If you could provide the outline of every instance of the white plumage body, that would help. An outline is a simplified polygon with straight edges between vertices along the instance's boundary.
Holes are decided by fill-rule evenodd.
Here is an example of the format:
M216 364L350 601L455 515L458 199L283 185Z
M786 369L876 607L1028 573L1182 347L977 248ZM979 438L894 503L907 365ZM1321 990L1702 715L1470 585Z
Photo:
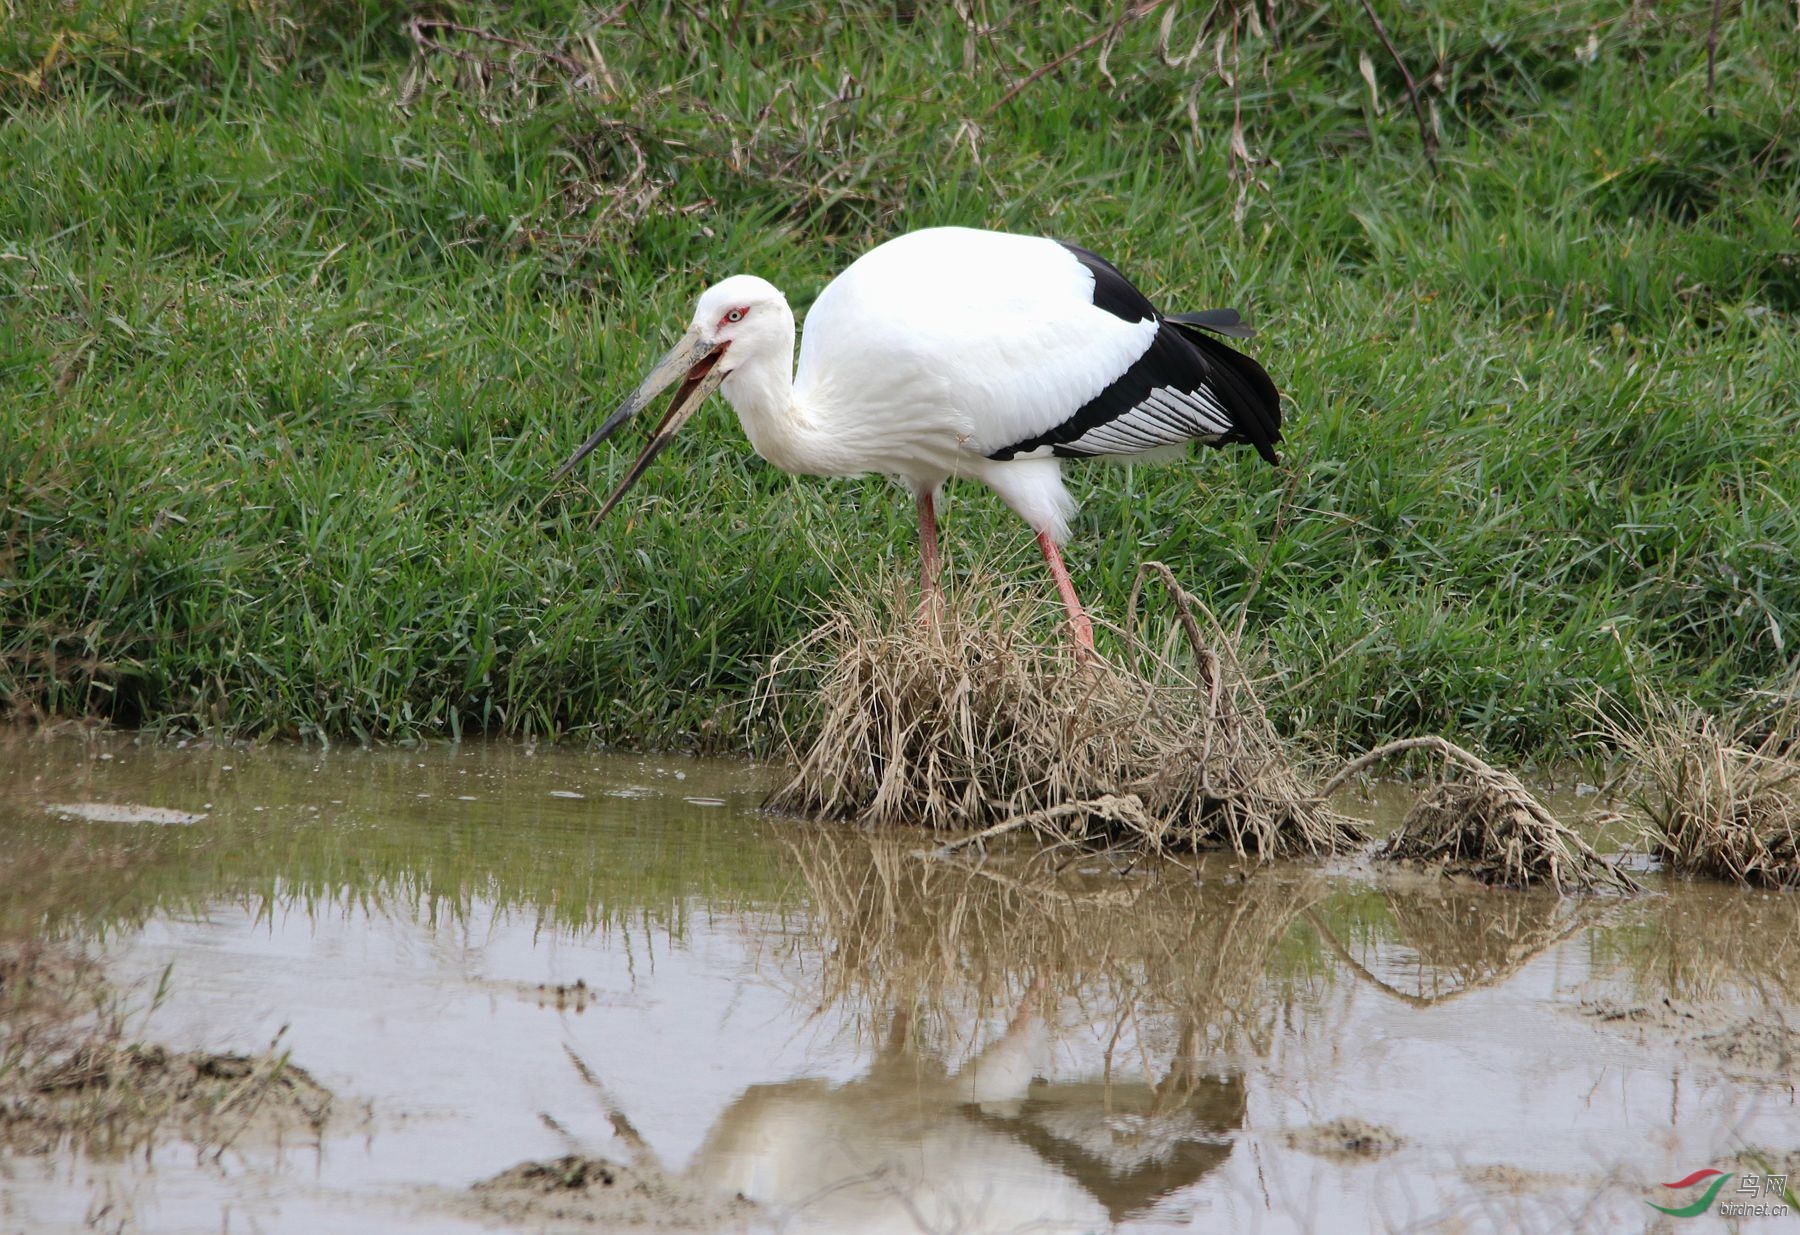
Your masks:
M822 291L807 317L794 379L782 381L791 354L791 318L783 300L775 313L788 319L788 331L769 330L766 347L733 342L721 391L734 407L753 446L767 461L789 472L831 476L889 474L917 491L932 492L950 477L975 477L993 487L1023 519L1061 543L1076 506L1047 447L1003 461L990 455L1060 424L1097 396L1146 352L1160 327L1155 317L1130 322L1094 303L1095 276L1068 248L1053 240L959 228L937 228L902 235L862 255ZM764 281L738 276L708 291L694 322L710 324L729 302L750 299ZM1095 454L1118 456L1166 455L1166 439L1137 445L1123 430L1113 429L1114 444L1097 431ZM764 311L758 303L744 325Z

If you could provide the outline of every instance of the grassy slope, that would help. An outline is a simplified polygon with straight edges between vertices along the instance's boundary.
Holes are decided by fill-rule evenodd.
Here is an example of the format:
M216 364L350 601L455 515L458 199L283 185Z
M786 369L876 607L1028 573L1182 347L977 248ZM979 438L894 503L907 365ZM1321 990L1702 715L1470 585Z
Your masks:
M743 268L775 278L802 310L824 280L870 242L910 227L961 222L1090 242L1172 308L1237 303L1265 328L1253 346L1291 400L1284 473L1240 450L1162 469L1082 469L1075 579L1116 616L1139 558L1160 556L1223 610L1242 602L1288 688L1275 699L1282 723L1361 741L1428 728L1529 752L1579 729L1571 704L1639 674L1715 702L1779 679L1799 628L1800 126L1791 101L1800 55L1791 7L1766 2L1727 14L1712 111L1706 106L1705 17L1590 3L1377 6L1417 76L1442 63L1430 96L1444 140L1433 179L1398 75L1356 3L1272 4L1273 25L1239 28L1237 90L1215 30L1187 66L1159 56L1160 14L1122 30L1102 72L1093 49L1004 102L1007 85L1102 28L1070 8L986 12L991 34L934 5L903 24L888 6L638 5L616 25L566 3L431 9L562 54L604 58L596 90L572 93L557 62L445 32L444 43L499 67L437 54L420 74L396 8L373 1L82 0L22 8L0 36L0 696L13 708L298 735L580 731L636 743L741 744L742 704L770 652L801 633L819 602L912 560L909 502L883 482L795 482L758 462L721 404L664 457L620 517L594 528L595 497L570 484L534 516L547 473L672 337L705 282ZM961 488L946 527L953 563L1038 571L1018 523L982 490ZM1206 6L1179 5L1168 32L1173 54L1189 50ZM1231 151L1239 109L1254 183ZM586 473L601 493L617 458Z

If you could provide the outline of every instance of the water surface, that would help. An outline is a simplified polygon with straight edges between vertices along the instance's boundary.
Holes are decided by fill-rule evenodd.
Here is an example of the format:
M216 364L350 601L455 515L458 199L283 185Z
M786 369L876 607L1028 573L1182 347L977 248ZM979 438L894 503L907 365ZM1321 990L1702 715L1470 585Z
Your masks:
M5 1231L483 1230L496 1221L471 1201L471 1186L522 1162L572 1153L646 1163L701 1190L755 1200L727 1229L819 1231L1268 1231L1662 1230L1647 1202L1692 1199L1659 1186L1707 1166L1740 1174L1793 1161L1800 1137L1788 1044L1800 950L1796 897L1677 883L1630 902L1489 891L1345 863L1252 870L1221 859L1152 872L1100 857L1065 861L1057 876L1002 852L971 868L920 859L920 837L874 837L759 814L768 773L747 765L474 745L378 751L141 746L124 737L45 739L15 734L0 744L0 936L54 940L101 956L144 1038L188 1049L257 1051L275 1040L339 1098L323 1139L205 1155L172 1140L121 1161L63 1152L0 1158ZM1377 1132L1368 1156L1321 1125Z

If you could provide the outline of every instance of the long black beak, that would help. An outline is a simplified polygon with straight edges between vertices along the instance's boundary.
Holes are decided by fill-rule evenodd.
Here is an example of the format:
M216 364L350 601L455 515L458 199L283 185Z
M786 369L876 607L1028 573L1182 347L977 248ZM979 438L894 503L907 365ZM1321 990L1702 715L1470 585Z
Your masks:
M588 454L677 379L682 380L666 415L617 488L604 502L598 517L603 519L638 479L702 403L722 382L725 375L716 368L729 344L709 344L701 338L697 330L691 330L642 380L637 388L570 457L552 476L552 484L567 476Z

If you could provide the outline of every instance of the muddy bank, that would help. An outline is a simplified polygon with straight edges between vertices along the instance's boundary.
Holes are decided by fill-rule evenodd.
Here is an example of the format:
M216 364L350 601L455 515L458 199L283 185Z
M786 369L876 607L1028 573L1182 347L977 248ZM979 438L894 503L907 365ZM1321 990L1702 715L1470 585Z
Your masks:
M716 1194L647 1161L632 1165L584 1155L569 1155L550 1161L527 1161L474 1185L462 1209L497 1217L511 1224L528 1224L539 1230L548 1225L614 1230L711 1231L743 1229L757 1212L757 1207L740 1196Z
M1698 1004L1678 1004L1666 999L1650 1005L1609 999L1583 1003L1580 1014L1622 1029L1636 1029L1640 1037L1659 1036L1688 1053L1710 1058L1732 1074L1758 1080L1787 1081L1800 1069L1800 1035L1779 1010L1768 1008L1752 1011L1739 1007Z
M0 944L0 1148L22 1154L45 1154L71 1147L100 1155L126 1153L163 1138L180 1138L206 1153L320 1140L334 1110L332 1094L276 1047L254 1054L179 1051L135 1037L127 1001L109 984L100 965L77 950L34 942Z
M1324 1157L1342 1160L1373 1160L1394 1152L1405 1144L1405 1140L1392 1130L1355 1117L1340 1117L1326 1122L1288 1131L1283 1137L1290 1147Z

